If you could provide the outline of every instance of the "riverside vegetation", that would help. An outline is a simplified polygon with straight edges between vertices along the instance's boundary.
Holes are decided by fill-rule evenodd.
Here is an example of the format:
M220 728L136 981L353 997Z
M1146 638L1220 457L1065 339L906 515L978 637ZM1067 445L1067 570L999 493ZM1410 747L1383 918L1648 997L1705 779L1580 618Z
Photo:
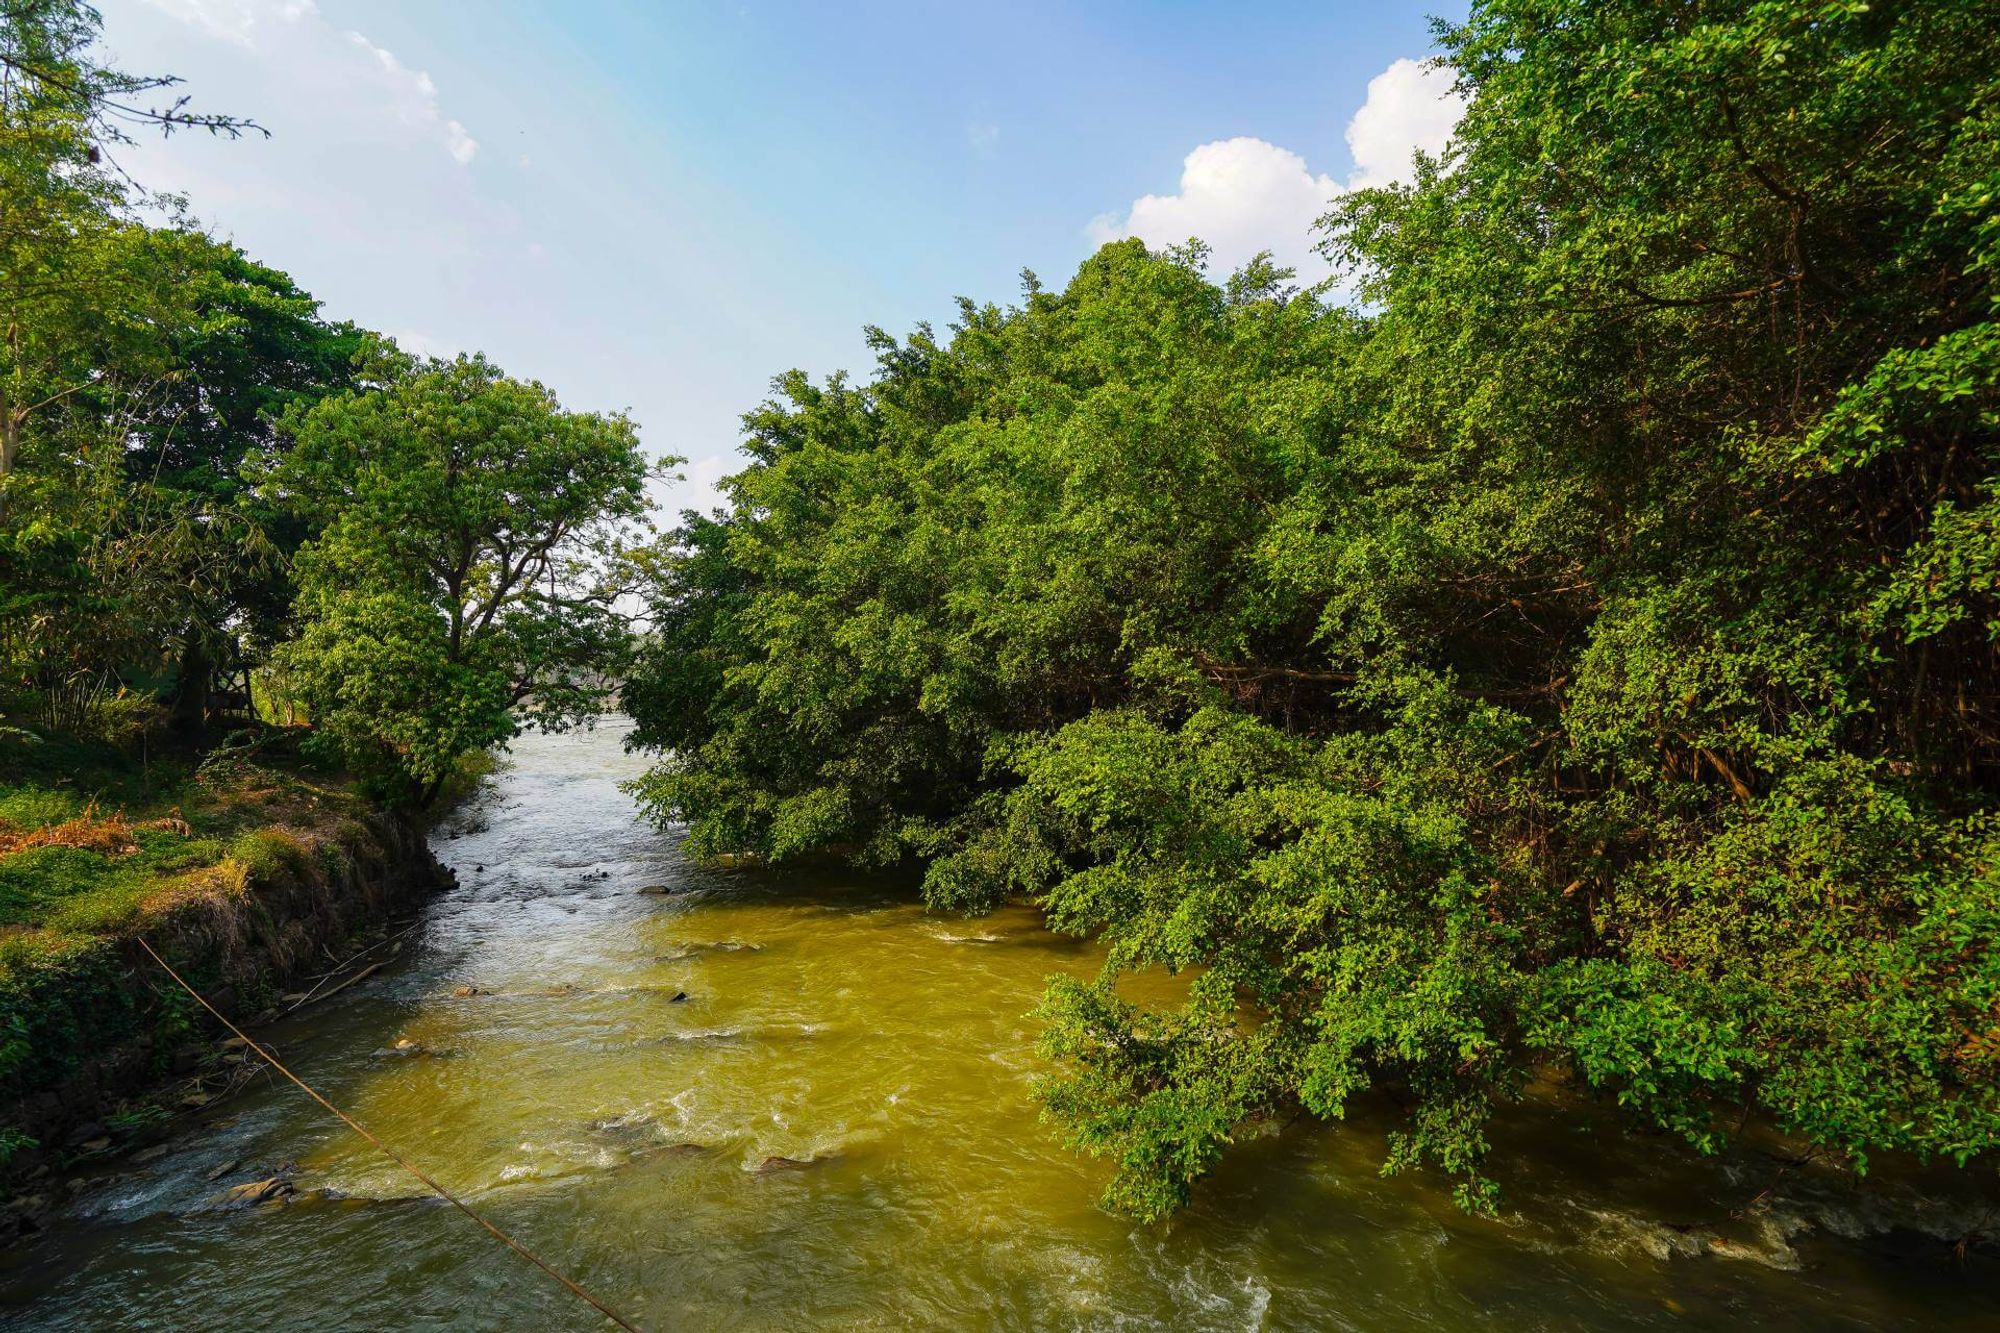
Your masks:
M628 420L565 411L542 386L510 378L478 356L420 360L351 324L332 321L286 276L202 232L181 201L142 193L115 162L136 133L259 134L253 122L190 110L169 79L133 76L96 61L97 13L74 0L11 0L0 8L0 1092L21 1114L0 1130L0 1164L34 1143L32 1110L123 1042L143 1041L163 1064L197 1027L186 1003L132 980L129 936L147 936L204 983L234 987L240 1008L350 931L377 927L389 884L436 873L408 824L375 820L375 808L421 813L524 723L560 727L599 712L629 636L613 605L649 466ZM246 958L246 932L269 946Z
M235 709L249 745L292 720L306 750L277 785L355 783L359 801L428 808L464 763L531 725L564 728L619 698L657 764L630 789L697 852L918 867L931 907L977 913L1019 901L1109 950L1097 977L1054 980L1043 1003L1044 1107L1077 1148L1112 1159L1107 1205L1151 1220L1177 1209L1248 1124L1299 1111L1333 1122L1371 1088L1404 1109L1385 1167L1441 1170L1474 1212L1499 1199L1488 1118L1539 1074L1563 1078L1706 1150L1757 1118L1858 1169L1889 1153L1987 1170L2000 1139L2000 659L2000 292L2000 37L1982 5L1490 0L1438 37L1470 105L1449 150L1408 184L1343 197L1322 224L1341 286L1305 292L1266 260L1214 282L1201 246L1106 245L1058 292L1030 278L1017 306L963 304L950 334L872 335L878 366L868 383L786 374L754 413L727 507L647 540L644 459L624 418L575 412L477 357L426 361L321 313L307 293L129 186L107 161L127 127L254 134L247 121L135 107L158 84L94 65L95 14L71 0L21 0L0 11L0 652L17 780L4 805L4 969L48 966L23 940L122 929L166 877L216 871L240 815L159 809L152 746L197 763L217 716ZM48 744L125 747L104 788L26 775ZM639 588L648 632L632 636L620 610Z
M1385 1167L1440 1169L1474 1210L1495 1205L1488 1118L1540 1071L1597 1091L1643 1124L1714 1150L1754 1116L1859 1169L1890 1152L1970 1166L2000 1145L2000 492L2000 27L1981 3L1485 0L1438 37L1470 105L1448 151L1407 185L1339 199L1322 226L1354 301L1317 299L1265 262L1212 284L1199 245L1159 255L1130 240L1104 247L1058 292L1029 279L1016 307L964 304L949 335L874 336L878 373L865 385L788 376L748 423L750 464L729 482L727 511L687 517L654 596L658 630L623 697L644 742L668 755L634 790L704 850L920 863L930 904L970 912L1026 897L1057 927L1109 942L1098 979L1055 981L1045 999L1046 1108L1075 1144L1116 1164L1107 1203L1149 1218L1177 1208L1247 1122L1276 1110L1338 1120L1363 1089L1385 1089L1406 1109ZM1191 977L1184 1003L1139 1005L1118 983L1155 967Z

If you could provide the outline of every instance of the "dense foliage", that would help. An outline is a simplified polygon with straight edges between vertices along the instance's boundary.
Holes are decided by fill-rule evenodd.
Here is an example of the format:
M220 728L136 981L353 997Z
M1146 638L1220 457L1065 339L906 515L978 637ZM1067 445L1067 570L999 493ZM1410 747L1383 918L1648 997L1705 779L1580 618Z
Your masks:
M97 57L98 15L78 0L13 0L0 9L0 717L55 734L146 746L155 739L185 748L207 745L220 712L240 726L257 718L252 681L285 698L269 720L311 722L328 748L397 797L426 801L461 760L513 734L517 717L550 725L596 711L629 638L605 575L642 508L646 468L629 421L565 412L541 386L508 379L479 357L420 364L351 324L331 321L290 278L195 228L178 200L144 194L113 156L139 131L243 134L253 123L147 100L177 81L122 73Z
M622 663L629 638L615 575L646 504L647 466L631 423L623 417L565 412L543 386L508 379L480 357L419 366L391 356L381 382L321 400L284 418L280 449L261 472L264 494L317 529L297 560L299 632L275 656L311 709L320 732L363 772L414 785L417 803L427 805L462 757L506 741L522 719L551 727L595 717L611 694L608 673Z
M175 80L129 75L100 63L96 12L75 0L0 2L0 1102L22 1105L138 1037L151 1042L161 1069L196 1031L192 1006L133 966L125 935L145 931L206 994L228 989L245 1013L263 1001L241 971L223 972L247 910L290 939L283 886L340 884L381 848L349 779L375 797L424 804L525 722L556 726L598 710L630 639L614 585L649 476L629 421L564 411L543 387L506 378L480 357L419 363L351 324L333 321L289 277L194 227L179 201L144 194L113 157L138 132L255 130L248 122L145 101ZM12 1121L0 1125L0 1168L33 1140Z
M1985 5L1487 0L1440 37L1471 105L1450 149L1412 184L1339 200L1324 233L1360 298L1347 308L1260 265L1212 286L1197 246L1161 256L1121 241L1013 309L965 304L950 337L877 338L878 373L866 386L787 375L756 414L726 512L687 518L653 596L658 633L625 696L642 744L664 752L639 794L706 850L921 861L933 904L972 911L1018 894L1111 947L1101 979L1048 994L1049 1107L1078 1145L1116 1160L1110 1202L1148 1217L1175 1207L1246 1120L1287 1107L1337 1119L1364 1088L1387 1088L1408 1110L1388 1166L1441 1166L1474 1208L1490 1202L1485 1122L1534 1069L1552 1067L1705 1148L1754 1113L1860 1165L1885 1150L1963 1161L2000 1146L2000 320L2000 29ZM1191 977L1183 1006L1149 1011L1119 994L1119 976L1153 966Z

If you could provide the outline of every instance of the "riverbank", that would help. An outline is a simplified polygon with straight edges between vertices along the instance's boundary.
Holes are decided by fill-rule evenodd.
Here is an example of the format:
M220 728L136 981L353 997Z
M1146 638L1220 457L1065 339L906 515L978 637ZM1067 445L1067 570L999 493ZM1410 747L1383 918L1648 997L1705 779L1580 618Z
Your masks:
M297 1074L483 1214L645 1327L1356 1328L1377 1332L1758 1328L1766 1333L1987 1328L2000 1286L1994 1254L1955 1243L1998 1215L1981 1189L1883 1169L1860 1181L1825 1162L1794 1164L1751 1150L1710 1158L1537 1094L1492 1127L1508 1169L1500 1218L1467 1217L1435 1173L1379 1174L1396 1108L1368 1102L1343 1125L1264 1121L1171 1223L1142 1225L1098 1209L1105 1168L1068 1151L1037 1116L1036 1000L1050 974L1094 975L1103 949L1050 931L1023 905L972 920L926 912L904 879L831 867L725 869L691 857L680 838L647 826L617 785L645 763L622 749L620 720L593 731L520 737L492 786L433 828L435 851L459 876L380 971L257 1032ZM602 1330L602 1319L416 1184L288 1083L264 1078L160 1145L89 1173L35 1241L0 1253L0 1322L83 1333L145 1317L161 1328L298 1327ZM274 1179L283 1197L245 1204L242 1187Z
M243 1052L218 1043L219 1027L147 957L141 941L173 965L220 1011L243 1023L274 1019L339 962L384 939L396 920L449 880L413 821L374 807L337 774L316 770L281 734L160 762L15 730L0 749L0 1197L13 1199L0 1216L0 1237L36 1226L65 1172L144 1148L255 1075Z

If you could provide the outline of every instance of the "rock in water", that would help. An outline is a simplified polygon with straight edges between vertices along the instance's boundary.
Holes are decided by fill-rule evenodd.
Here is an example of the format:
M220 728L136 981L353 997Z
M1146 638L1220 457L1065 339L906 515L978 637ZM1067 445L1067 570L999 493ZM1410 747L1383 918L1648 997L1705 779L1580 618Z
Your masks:
M653 1151L663 1155L680 1157L708 1155L714 1150L700 1143L684 1141L664 1145Z
M377 1049L372 1055L377 1058L439 1058L451 1053L434 1050L410 1038L400 1038L390 1046Z
M276 1176L262 1180L243 1183L228 1189L220 1198L225 1206L247 1206L283 1200L295 1193L294 1185L280 1177Z
M764 1158L754 1172L759 1175L767 1175L790 1171L803 1170L816 1166L825 1165L839 1160L839 1154L830 1154L804 1159L798 1159L775 1155Z

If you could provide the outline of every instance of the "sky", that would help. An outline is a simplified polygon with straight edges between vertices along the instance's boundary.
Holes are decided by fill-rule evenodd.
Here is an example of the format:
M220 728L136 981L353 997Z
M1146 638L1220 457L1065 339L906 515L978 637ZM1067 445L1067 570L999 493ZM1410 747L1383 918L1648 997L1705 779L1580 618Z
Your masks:
M1447 75L1425 63L1435 50L1428 15L1462 18L1462 4L1429 9L1388 3L888 3L616 3L606 0L100 0L105 54L129 73L180 75L196 109L249 116L271 132L234 141L184 134L121 148L117 161L147 189L182 194L202 223L298 281L327 309L429 355L481 350L512 374L545 382L573 409L629 411L649 451L688 459L660 498L669 511L715 504L717 479L740 466L738 421L783 370L869 372L862 326L947 325L960 295L1004 304L1018 299L1023 268L1058 288L1099 243L1134 234L1156 248L1201 237L1218 280L1263 248L1313 282L1327 273L1312 249L1312 224L1340 191L1406 175L1412 151L1441 149L1459 110Z

